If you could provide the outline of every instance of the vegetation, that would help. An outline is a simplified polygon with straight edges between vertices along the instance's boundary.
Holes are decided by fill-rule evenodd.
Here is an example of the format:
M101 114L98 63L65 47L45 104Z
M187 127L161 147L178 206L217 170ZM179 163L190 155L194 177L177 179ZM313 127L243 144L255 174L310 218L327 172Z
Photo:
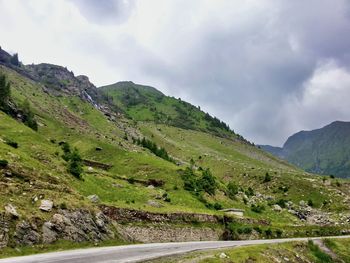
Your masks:
M10 97L10 84L7 80L5 75L4 74L0 74L0 110L7 112L8 110L8 105Z
M148 149L157 156L161 158L170 162L175 162L168 154L166 150L162 147L158 147L157 144L149 140L144 137L142 140L138 139L134 140L137 144L143 147Z
M8 165L8 161L6 160L1 159L0 162L0 168L6 168Z
M23 116L23 120L24 124L31 128L32 129L36 131L38 130L38 125L35 119L34 114L32 111L28 100L26 99L23 104L22 106Z
M217 183L214 176L212 174L209 168L202 171L202 175L203 176L199 177L195 174L194 170L189 167L187 167L183 173L182 176L184 183L184 189L191 192L198 193L203 191L211 195L215 195L215 191L217 188Z

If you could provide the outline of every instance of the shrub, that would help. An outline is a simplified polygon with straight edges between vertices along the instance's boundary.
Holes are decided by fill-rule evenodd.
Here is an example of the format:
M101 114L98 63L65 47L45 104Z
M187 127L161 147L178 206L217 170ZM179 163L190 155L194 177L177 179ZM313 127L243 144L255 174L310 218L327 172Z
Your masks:
M60 144L63 151L63 153L62 157L65 161L69 161L71 153L70 145L66 142L64 142L60 143Z
M131 184L134 184L135 182L135 178L133 177L129 177L131 178L127 178L127 182Z
M6 76L2 74L0 76L0 110L4 110L2 111L8 112L8 108L9 109L8 105L10 98L10 83L6 80Z
M81 175L83 171L82 164L82 159L76 147L70 155L69 163L68 167L68 171L74 176L79 179L81 179Z
M265 232L266 237L270 238L272 235L272 230L269 228L270 229L266 229Z
M271 176L267 171L264 178L264 181L262 182L266 183L271 181L272 180Z
M18 143L10 139L6 139L5 143L10 146L17 149L18 147Z
M235 199L235 197L238 193L239 191L239 187L233 182L229 182L227 186L227 195L230 197L228 198Z
M275 203L278 204L281 208L285 208L286 206L286 204L288 201L284 199L280 199Z
M217 210L221 210L223 208L221 204L217 202L215 202L213 206L214 209Z
M254 195L254 191L250 186L245 192L245 194L249 197L250 197Z
M251 206L251 210L256 213L262 213L265 209L266 208L262 205L258 205L252 204Z
M0 160L0 168L6 168L8 165L8 161L6 160Z
M276 233L277 237L280 238L282 236L283 232L282 230L278 229L277 228Z
M310 199L309 199L307 204L309 205L307 206L313 207L314 205L313 201Z
M207 169L202 172L202 177L199 179L198 186L206 192L211 195L214 195L217 185L215 178L212 174L209 169Z

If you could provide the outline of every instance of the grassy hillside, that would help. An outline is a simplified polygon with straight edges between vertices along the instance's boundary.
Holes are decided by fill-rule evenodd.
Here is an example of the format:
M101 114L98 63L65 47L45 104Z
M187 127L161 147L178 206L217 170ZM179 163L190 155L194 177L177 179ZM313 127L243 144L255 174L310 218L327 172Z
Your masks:
M55 88L54 93L40 82L31 80L6 67L0 67L0 73L5 74L11 85L11 100L17 107L28 101L38 123L38 131L34 131L18 120L0 112L0 160L8 160L8 167L0 169L0 213L9 202L16 207L22 219L37 217L47 219L60 209L70 209L85 208L96 212L100 209L99 204L161 213L188 212L223 215L220 209L233 207L244 209L245 218L226 226L232 238L255 238L259 235L269 237L298 235L337 234L348 227L344 220L349 212L349 182L345 180L327 179L306 173L270 155L246 142L220 122L215 124L201 111L188 103L165 96L152 88L127 83L126 89L103 88L105 99L112 100L115 107L108 110L108 101L98 105L79 96L80 90L75 88L72 94L65 87ZM107 169L92 165L84 165L81 181L68 172L68 164L62 157L63 153L61 144L68 142L72 149L76 147L83 159L111 166ZM341 222L346 225L328 224L321 229L318 222L306 220L295 214L306 208L310 210L306 216L315 216ZM39 203L35 197L54 200L54 210L48 214L38 210ZM155 148L166 152L171 157L167 160L156 155ZM146 137L152 147L144 147L136 141ZM97 204L87 199L91 195L97 195L100 200ZM120 109L128 113L129 119L114 112ZM181 128L175 120L186 124L190 118L190 126ZM17 142L18 148L10 146L9 141ZM128 104L120 103L126 98L134 103ZM276 211L275 204L281 205L281 210ZM305 208L299 202L310 203ZM156 118L159 114L164 117Z
M132 82L119 82L115 84L102 87L99 88L109 101L121 109L131 118L137 121L150 121L161 124L165 124L185 129L197 130L211 133L223 137L230 137L234 136L227 124L214 117L200 110L200 106L196 107L180 99L166 96L159 91L152 87L135 84Z

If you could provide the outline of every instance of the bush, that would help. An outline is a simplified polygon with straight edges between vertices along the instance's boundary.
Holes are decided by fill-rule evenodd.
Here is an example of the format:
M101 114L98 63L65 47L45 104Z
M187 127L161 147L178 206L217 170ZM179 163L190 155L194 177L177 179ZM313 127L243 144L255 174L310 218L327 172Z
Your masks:
M213 206L213 207L215 210L219 210L223 209L222 205L220 203L216 202L215 202Z
M231 199L235 199L235 197L238 193L239 192L239 188L238 185L237 185L233 182L229 182L227 186L227 194Z
M250 186L245 192L245 194L249 197L250 197L254 195L254 191Z
M282 237L283 231L279 229L277 229L276 232L276 234L278 238Z
M258 205L252 204L251 206L251 210L256 213L262 213L265 209L266 208L262 205Z
M212 174L209 169L207 169L202 172L202 177L199 179L198 186L206 192L211 195L215 195L215 192L217 185L215 178Z
M310 199L309 199L307 204L309 205L307 206L313 207L314 205L313 201Z
M6 168L8 165L8 161L6 160L0 160L0 168Z
M6 139L5 143L10 146L17 149L18 147L18 143L10 139Z
M280 199L275 203L278 204L281 208L285 208L286 206L286 204L288 201L284 199Z
M272 179L271 175L267 172L266 173L264 179L264 181L262 182L266 183L271 181Z
M8 112L9 107L8 105L10 98L10 83L6 80L6 76L2 74L0 74L0 110L3 110L4 112Z
M135 178L131 177L129 178L127 178L127 182L131 184L134 184L135 182Z
M68 167L68 171L77 178L80 179L81 179L81 175L83 171L82 164L82 159L76 147L70 155L69 163Z
M63 142L62 144L61 142L61 147L63 151L63 153L62 157L65 161L69 161L70 159L71 151L70 146L67 142Z
M269 229L266 229L265 232L265 236L269 238L272 236L272 231L269 227Z

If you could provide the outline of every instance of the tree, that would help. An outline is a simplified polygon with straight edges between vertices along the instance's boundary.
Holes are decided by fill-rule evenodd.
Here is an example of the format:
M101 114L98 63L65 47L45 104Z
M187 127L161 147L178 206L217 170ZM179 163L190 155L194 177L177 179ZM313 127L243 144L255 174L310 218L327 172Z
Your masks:
M32 129L36 131L38 130L38 126L33 113L30 107L29 101L26 99L23 103L22 107L23 115L23 120L24 124L31 128Z
M82 163L82 159L76 147L73 151L70 155L68 170L71 174L75 176L76 178L81 179L81 173L83 172Z
M7 83L6 76L2 74L0 76L0 110L2 110L6 112L8 111L8 105L10 97L10 84L8 81Z
M215 178L209 169L207 169L203 171L202 176L199 181L199 186L206 192L211 195L215 195L215 192L217 185Z
M235 199L235 197L238 193L239 192L239 188L238 185L237 185L233 182L229 182L227 186L227 193L229 197L229 198L234 199Z
M271 176L267 171L264 178L264 183L270 182L272 178L271 177Z

